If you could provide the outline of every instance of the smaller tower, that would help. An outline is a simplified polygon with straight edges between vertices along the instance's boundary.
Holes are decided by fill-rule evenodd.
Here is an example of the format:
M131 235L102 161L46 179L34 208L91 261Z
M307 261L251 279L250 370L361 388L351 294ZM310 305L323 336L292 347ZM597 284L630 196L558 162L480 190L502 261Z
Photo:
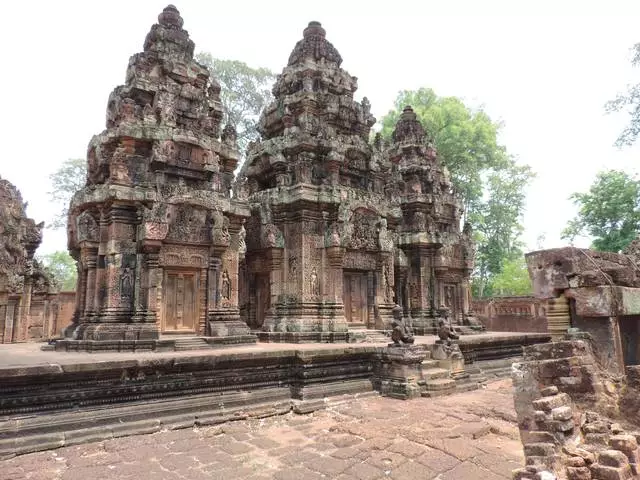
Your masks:
M462 324L469 314L470 306L469 278L472 270L474 253L470 226L466 225L462 232L460 226L463 209L462 201L455 192L447 169L438 161L437 153L424 128L411 107L407 106L403 111L394 129L390 145L384 154L393 166L393 172L389 187L399 193L402 212L402 220L398 233L397 244L399 251L397 297L405 315L411 316L415 334L435 333L438 310L445 308L449 309L452 322Z

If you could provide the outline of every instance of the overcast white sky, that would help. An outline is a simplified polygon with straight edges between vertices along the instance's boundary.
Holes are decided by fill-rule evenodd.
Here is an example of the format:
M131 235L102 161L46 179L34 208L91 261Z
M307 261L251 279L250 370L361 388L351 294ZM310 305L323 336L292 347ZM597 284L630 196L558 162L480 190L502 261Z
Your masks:
M545 248L563 245L559 233L576 211L567 198L570 192L587 189L597 171L604 168L621 168L634 172L640 147L618 150L611 145L626 122L626 115L604 115L603 104L628 84L640 81L640 70L630 67L630 47L640 40L640 2L636 0L581 1L559 0L408 1L258 0L212 1L176 0L197 51L210 51L215 57L235 59L280 72L309 20L319 20L344 59L343 67L360 79L357 97L367 96L378 119L391 108L398 90L432 86L439 95L456 95L473 104L482 104L493 118L505 122L502 139L508 150L533 167L538 176L528 192L524 240L533 250L540 234L546 235ZM90 137L104 128L107 98L114 86L123 83L129 56L141 50L146 33L168 1L145 0L73 1L22 1L3 2L2 57L0 130L3 140L0 175L14 183L28 202L28 215L39 221L49 221L56 208L48 202L49 176L66 158L84 157ZM39 254L66 248L66 233L47 230Z

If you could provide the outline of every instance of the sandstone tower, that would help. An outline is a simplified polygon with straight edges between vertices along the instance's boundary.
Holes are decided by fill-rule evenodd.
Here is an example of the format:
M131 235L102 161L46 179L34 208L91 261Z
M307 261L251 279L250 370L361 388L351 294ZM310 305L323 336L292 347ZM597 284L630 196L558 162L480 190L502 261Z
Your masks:
M248 204L231 197L233 173L239 161L234 126L221 127L223 113L220 101L220 86L209 74L208 70L193 59L194 47L177 9L170 5L161 13L145 39L143 51L130 57L124 85L115 88L108 100L106 130L91 140L87 153L88 171L86 186L73 197L68 224L68 248L79 263L76 318L66 334L77 340L122 341L154 340L162 333L190 333L220 338L230 342L251 340L247 326L240 321L238 306L238 254L242 221L249 215Z

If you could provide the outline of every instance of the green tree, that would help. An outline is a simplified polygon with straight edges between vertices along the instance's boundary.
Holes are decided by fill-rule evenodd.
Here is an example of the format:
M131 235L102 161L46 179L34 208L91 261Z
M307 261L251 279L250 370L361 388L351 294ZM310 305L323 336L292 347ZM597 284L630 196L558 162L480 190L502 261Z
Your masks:
M616 140L615 145L619 147L632 145L637 140L640 133L640 83L628 86L626 94L618 94L614 100L608 102L605 106L606 111L610 113L614 112L625 111L629 114L630 119L628 124ZM640 43L637 43L632 49L633 51L632 66L640 66Z
M47 272L51 274L55 283L61 290L66 291L75 290L77 279L76 261L65 251L57 251L52 253L44 255L39 259L44 266Z
M240 61L213 58L210 53L203 52L196 55L196 60L209 69L213 77L221 84L221 99L225 112L224 122L233 124L237 129L239 150L243 155L249 142L258 138L257 128L260 113L272 100L271 90L276 77L274 73L265 68L253 68Z
M479 297L485 295L485 286L492 282L492 277L501 274L505 263L521 256L522 252L522 244L519 238L523 230L521 221L526 199L525 188L534 175L529 166L518 164L511 158L503 168L491 171L487 176L487 199L480 203L476 211L471 214L470 219L477 232L476 238L478 245L476 259L476 269L475 273Z
M449 170L455 187L464 200L465 217L474 227L478 247L474 277L474 294L482 296L490 293L490 279L501 272L504 262L522 253L520 249L519 237L522 231L521 218L525 201L525 188L534 175L529 166L518 164L498 140L501 124L492 120L482 109L474 109L467 106L457 97L438 97L432 89L422 88L415 91L402 91L397 96L394 109L381 119L383 137L389 138L404 106L411 105L437 149L440 160Z
M52 201L60 205L60 213L54 217L49 227L55 229L66 227L68 209L71 199L75 192L84 187L86 180L86 161L83 159L67 159L54 173L49 176L52 184L52 190L48 193Z
M528 271L524 257L521 255L516 258L505 260L502 266L501 272L494 276L491 280L491 290L493 295L509 296L510 295L529 295L533 292Z
M637 235L640 224L640 181L635 177L623 171L615 170L607 170L598 173L588 192L584 193L580 192L573 193L570 198L579 208L578 215L570 221L562 234L562 238L573 241L576 236L585 235L593 237L592 248L601 251L619 252L627 246Z

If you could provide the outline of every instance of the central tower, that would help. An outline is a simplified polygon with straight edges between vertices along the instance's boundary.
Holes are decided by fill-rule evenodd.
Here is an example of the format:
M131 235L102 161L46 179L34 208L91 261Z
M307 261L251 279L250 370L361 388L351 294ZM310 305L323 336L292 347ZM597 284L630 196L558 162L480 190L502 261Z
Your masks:
M394 303L394 232L402 216L398 198L384 192L390 164L384 161L381 149L369 144L370 129L375 123L368 100L354 101L357 79L341 68L342 58L336 49L326 38L326 33L319 22L311 22L294 48L284 69L273 88L274 102L262 113L259 129L262 140L249 146L246 164L239 175L237 188L248 193L252 214L246 225L246 257L241 269L240 295L242 315L252 328L262 330L261 339L271 341L344 341L349 326L373 329L388 328Z

